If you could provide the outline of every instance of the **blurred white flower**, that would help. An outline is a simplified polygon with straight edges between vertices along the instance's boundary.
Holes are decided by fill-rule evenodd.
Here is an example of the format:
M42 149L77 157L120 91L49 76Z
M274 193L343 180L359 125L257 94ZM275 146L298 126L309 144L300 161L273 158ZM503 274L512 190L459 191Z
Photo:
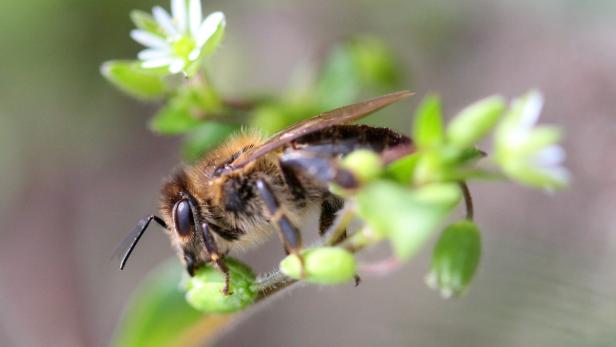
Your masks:
M496 159L507 174L521 183L549 189L562 188L568 183L570 175L567 169L562 166L565 158L565 151L558 143L561 137L561 133L557 128L548 126L536 126L543 106L543 96L537 91L531 91L526 95L514 101L497 129L495 137Z
M143 28L132 30L130 36L136 41L148 47L137 54L143 68L156 68L167 67L170 73L183 72L188 75L194 66L198 64L198 60L205 55L211 53L220 39L225 26L225 18L223 12L216 12L212 13L202 20L201 0L171 0L171 10L172 16L164 9L158 6L153 8L152 13L159 30L155 32L146 30Z

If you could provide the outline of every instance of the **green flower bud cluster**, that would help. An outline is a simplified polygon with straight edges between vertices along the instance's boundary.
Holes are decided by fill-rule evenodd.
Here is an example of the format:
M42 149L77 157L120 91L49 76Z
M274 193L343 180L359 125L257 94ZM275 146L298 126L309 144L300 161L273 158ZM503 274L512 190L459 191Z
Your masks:
M329 285L347 282L353 279L356 274L356 261L354 255L344 249L336 247L319 247L304 250L301 253L302 260L297 255L291 254L282 260L279 267L281 272L292 278L316 284L325 284Z
M223 313L234 312L242 309L253 303L256 299L257 293L254 288L255 276L252 270L247 266L232 258L225 258L226 264L230 272L230 295L226 295L223 291L225 284L225 279L223 274L217 269L209 265L201 268L186 282L186 299L191 306L200 311L207 313Z

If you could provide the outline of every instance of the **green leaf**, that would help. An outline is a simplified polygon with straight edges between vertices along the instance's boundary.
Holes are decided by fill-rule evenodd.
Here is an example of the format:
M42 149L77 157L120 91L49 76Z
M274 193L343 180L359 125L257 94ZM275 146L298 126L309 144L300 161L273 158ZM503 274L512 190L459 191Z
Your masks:
M189 133L185 139L182 148L183 157L189 162L194 162L206 152L221 143L230 135L239 128L236 126L222 123L212 122L208 122L199 126Z
M480 260L481 246L480 234L476 224L470 221L461 221L447 227L442 233L433 250L432 263L431 270L427 277L427 282L430 287L440 291L442 296L446 298L463 294L474 276Z
M254 289L255 276L252 270L244 264L232 258L226 257L225 262L230 272L230 287L231 294L226 296L223 292L225 281L224 274L219 270L209 265L201 268L188 280L186 288L187 289L186 298L189 304L198 310L207 313L226 313L238 311L248 306L254 302L258 292Z
M141 68L140 63L136 61L107 61L101 67L101 73L108 81L127 94L140 99L153 100L159 99L167 94L167 87L162 76L155 70Z
M281 272L292 278L304 280L311 283L332 285L347 282L353 279L356 274L356 261L354 256L349 251L336 247L320 247L318 248L306 249L301 252L304 262L304 278L301 277L302 264L297 255L291 254L282 260L279 267Z
M116 329L115 336L111 345L117 347L165 347L176 341L179 336L204 316L188 305L185 299L185 294L180 288L179 284L181 276L184 271L175 258L160 265L150 273L133 294L120 322Z
M474 162L488 155L484 152L474 147L469 147L464 149L463 149L458 155L456 159L458 164L463 165L461 164L466 164L470 162Z
M146 12L139 10L132 10L130 13L130 17L136 27L145 31L149 32L158 36L165 37L163 30L153 17L153 16Z
M353 55L349 51L344 45L340 45L333 48L323 67L320 78L316 87L315 98L319 103L321 109L328 110L355 102L361 86L360 79Z
M150 123L151 128L155 131L164 134L179 134L187 132L196 128L208 120L208 115L222 113L222 106L218 95L210 88L199 85L190 84L181 87L173 98L170 99L166 106L159 110Z
M360 77L362 84L370 88L387 89L389 90L394 89L400 85L400 79L399 66L395 60L393 52L386 46L382 40L369 36L360 36L351 40L347 46L352 56L355 63L355 67Z
M440 99L435 95L427 95L418 108L415 114L413 133L413 137L417 145L420 149L433 147L442 144L444 139L444 131Z
M412 257L423 245L453 208L460 201L461 193L450 185L430 185L417 190L409 190L405 187L391 182L383 181L376 181L367 186L357 194L358 215L363 218L373 231L380 236L389 238L395 254L401 259L406 260Z
M151 129L162 134L181 134L196 128L204 122L191 115L189 109L185 103L181 101L172 99L167 105L158 111L158 112L150 122Z
M251 119L251 126L262 131L266 134L272 134L308 117L316 114L323 110L316 108L314 104L305 100L281 100L277 102L266 102L259 106L253 113Z
M473 146L480 140L494 127L506 108L505 101L500 96L493 96L479 101L465 108L452 120L447 129L447 138L451 144L460 148L465 148Z
M445 164L445 157L442 151L428 150L430 151L425 151L419 155L413 173L413 182L418 185L422 185L428 183L443 181L450 171L450 165Z
M414 175L414 171L416 167L419 156L417 152L412 154L404 157L388 165L385 169L385 175L393 179L402 184L406 184L410 183Z

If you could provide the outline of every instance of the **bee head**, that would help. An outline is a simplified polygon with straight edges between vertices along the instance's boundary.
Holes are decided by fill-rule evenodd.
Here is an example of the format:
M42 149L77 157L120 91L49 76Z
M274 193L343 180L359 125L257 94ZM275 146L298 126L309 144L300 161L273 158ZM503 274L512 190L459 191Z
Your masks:
M181 170L180 173L176 173L163 187L161 199L161 213L168 227L167 229L171 242L175 247L179 257L184 263L188 273L192 276L197 268L202 266L210 261L210 253L217 250L208 249L207 234L209 231L208 225L202 216L199 205L187 186L186 176Z

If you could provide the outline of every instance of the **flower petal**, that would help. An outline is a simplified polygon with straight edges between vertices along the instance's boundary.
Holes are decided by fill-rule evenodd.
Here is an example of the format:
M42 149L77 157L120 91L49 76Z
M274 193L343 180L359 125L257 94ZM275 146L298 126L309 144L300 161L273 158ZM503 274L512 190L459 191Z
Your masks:
M159 6L155 6L152 10L153 15L156 21L163 29L167 35L172 36L177 35L177 30L173 24L173 22L169 14L166 10Z
M200 26L197 34L195 38L199 47L206 43L209 38L214 34L220 25L225 25L225 18L223 12L214 12L207 16L206 18Z
M546 167L551 166L555 166L563 162L565 158L566 154L564 150L561 146L555 145L550 145L538 151L532 158L533 162L540 166Z
M539 118L543 105L543 96L537 91L530 91L524 99L524 106L522 110L522 115L520 121L520 127L525 128L530 128L534 126L537 122Z
M191 35L194 37L196 36L202 20L202 15L201 0L190 0L189 5L188 11L189 21L189 27Z
M162 49L147 49L140 51L138 54L138 59L145 61L148 60L155 60L163 58L172 58L173 56L172 57L171 51Z
M184 60L177 58L179 59L174 59L169 65L169 71L172 73L179 73L184 68L185 64Z
M167 58L153 59L141 62L141 66L144 68L156 68L165 66L170 65L173 61L174 60L170 57Z
M552 180L556 181L557 184L561 184L562 185L567 184L570 180L571 176L568 170L562 167L556 166L558 167L551 167L544 171L544 172L552 178Z
M188 57L188 58L190 61L194 61L199 58L199 57L201 53L201 49L197 48L196 48L192 51L191 51Z
M186 32L187 25L186 0L171 0L171 4L173 19L181 35Z
M151 33L147 32L143 30L132 30L130 33L131 38L145 46L155 48L168 48L169 46L167 42L161 38Z

